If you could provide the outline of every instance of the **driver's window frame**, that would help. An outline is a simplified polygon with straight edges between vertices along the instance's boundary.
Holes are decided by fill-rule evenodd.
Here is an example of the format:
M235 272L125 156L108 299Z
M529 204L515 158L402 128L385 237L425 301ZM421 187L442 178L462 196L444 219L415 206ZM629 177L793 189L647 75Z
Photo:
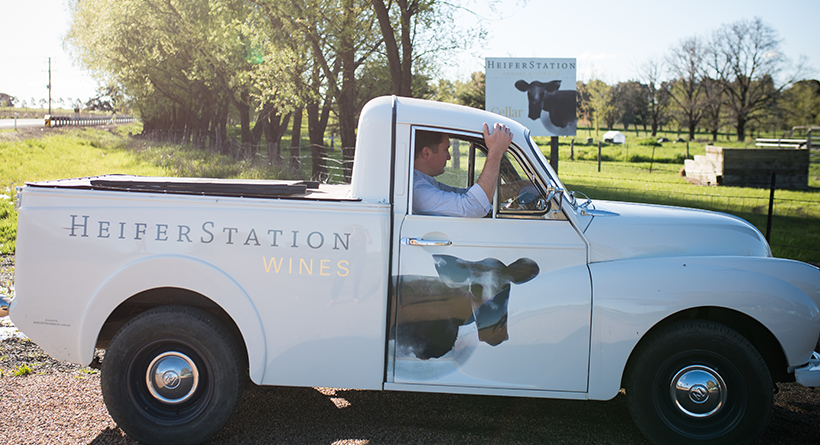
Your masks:
M414 214L412 210L412 197L415 154L415 142L417 131L421 130L448 134L451 139L458 139L463 142L469 143L467 162L467 182L466 187L471 187L475 182L476 178L480 171L476 172L476 155L479 150L486 155L487 150L482 134L473 132L439 127L412 125L411 130L411 140L409 153L410 159L410 173L409 177L411 193L409 197L409 213ZM494 219L510 219L514 218L525 219L567 219L562 211L559 215L551 211L552 203L547 209L539 210L511 210L500 208L500 199L501 175L496 185L492 206L492 210L487 217ZM512 156L519 165L525 171L528 180L532 182L542 197L546 198L548 187L533 166L523 154L524 149L511 142L505 154Z

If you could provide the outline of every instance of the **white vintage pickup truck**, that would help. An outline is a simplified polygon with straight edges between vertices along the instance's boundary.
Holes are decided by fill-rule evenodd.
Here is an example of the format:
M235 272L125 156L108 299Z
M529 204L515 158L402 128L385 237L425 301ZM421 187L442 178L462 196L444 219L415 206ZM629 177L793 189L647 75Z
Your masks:
M814 352L820 335L820 269L804 263L773 258L766 240L753 225L729 215L689 209L579 199L565 188L524 127L499 115L459 106L398 97L372 100L361 113L351 185L332 185L301 182L184 179L111 176L30 183L21 189L16 260L16 295L8 309L15 325L54 358L82 364L92 363L96 348L105 348L101 378L104 400L113 419L132 437L147 443L199 443L220 431L234 411L247 378L260 385L311 386L570 399L609 400L624 390L634 420L647 437L658 443L741 443L753 440L766 426L772 410L775 381L796 381L807 386L820 386L820 355ZM483 123L501 122L513 130L514 138L503 159L492 211L483 219L417 215L412 210L414 137L419 129L448 133L453 157L440 181L464 187L473 184L482 168L486 151L481 131Z

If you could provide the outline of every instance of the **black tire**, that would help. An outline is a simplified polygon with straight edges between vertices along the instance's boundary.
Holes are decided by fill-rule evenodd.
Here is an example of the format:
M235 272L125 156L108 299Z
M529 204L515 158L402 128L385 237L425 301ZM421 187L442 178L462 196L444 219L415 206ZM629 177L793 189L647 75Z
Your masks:
M207 440L221 430L234 413L244 387L244 361L238 352L239 348L227 329L211 314L195 308L180 306L163 306L142 313L123 326L113 338L103 360L101 376L101 385L104 401L112 418L132 438L150 444L196 444Z
M768 368L758 351L743 337L736 332L720 324L704 321L684 321L665 327L639 348L627 371L626 386L627 403L633 420L647 438L658 444L738 444L752 442L767 426L773 407L773 385Z

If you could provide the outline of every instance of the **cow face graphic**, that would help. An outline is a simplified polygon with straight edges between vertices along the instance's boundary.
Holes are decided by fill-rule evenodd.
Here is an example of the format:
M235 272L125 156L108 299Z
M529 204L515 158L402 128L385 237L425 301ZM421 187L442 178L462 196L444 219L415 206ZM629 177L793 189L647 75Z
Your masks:
M535 278L539 272L538 266L532 259L522 258L508 265L491 257L480 261L469 261L448 255L432 255L439 278L432 277L402 276L399 292L396 339L398 357L414 357L424 360L441 357L453 350L458 341L464 341L465 332L477 332L478 340L495 347L508 339L507 322L508 303L512 284L522 284Z
M534 81L528 82L519 79L515 84L516 89L527 93L528 105L528 117L533 120L540 119L546 130L555 135L576 135L576 90L560 90L561 80L555 80L547 82Z

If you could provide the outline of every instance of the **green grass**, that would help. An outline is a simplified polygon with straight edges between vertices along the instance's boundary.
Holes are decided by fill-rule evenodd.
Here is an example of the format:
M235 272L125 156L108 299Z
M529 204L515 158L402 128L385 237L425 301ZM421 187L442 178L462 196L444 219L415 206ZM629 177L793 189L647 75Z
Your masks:
M13 370L11 374L15 376L24 376L29 375L33 373L33 368L31 367L27 364L23 364Z
M125 173L141 175L163 175L168 172L164 167L141 161L128 149L129 139L121 135L98 129L72 129L61 133L18 141L0 141L0 187L10 190L27 182L118 173Z

